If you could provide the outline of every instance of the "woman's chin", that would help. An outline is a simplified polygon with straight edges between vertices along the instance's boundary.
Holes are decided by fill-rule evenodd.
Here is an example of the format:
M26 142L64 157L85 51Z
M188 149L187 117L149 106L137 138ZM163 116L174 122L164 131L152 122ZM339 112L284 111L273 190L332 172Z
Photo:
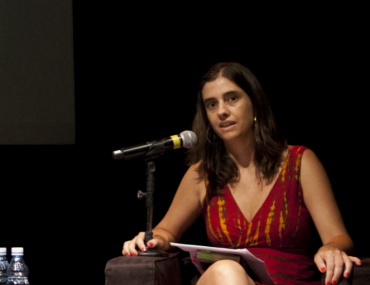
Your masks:
M239 139L240 137L240 135L239 135L234 132L226 132L219 134L219 137L225 142L223 143L227 143L235 141Z
M239 141L243 141L245 142L250 141L251 135L253 140L254 140L254 134L250 133L251 134L243 134L236 132L224 132L217 135L223 140L223 142L226 144L235 143Z

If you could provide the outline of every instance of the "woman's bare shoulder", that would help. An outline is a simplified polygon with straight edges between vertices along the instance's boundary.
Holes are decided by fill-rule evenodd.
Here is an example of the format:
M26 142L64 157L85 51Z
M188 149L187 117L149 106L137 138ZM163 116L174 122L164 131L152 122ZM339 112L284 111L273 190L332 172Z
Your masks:
M190 180L200 181L201 179L200 175L199 174L199 169L201 162L199 162L194 164L193 164L190 166L189 167L183 178L183 179Z
M205 178L200 176L199 171L199 169L201 162L198 162L198 163L191 165L185 174L180 184L179 191L184 191L191 192L198 197L199 200L201 204L206 194L206 183Z

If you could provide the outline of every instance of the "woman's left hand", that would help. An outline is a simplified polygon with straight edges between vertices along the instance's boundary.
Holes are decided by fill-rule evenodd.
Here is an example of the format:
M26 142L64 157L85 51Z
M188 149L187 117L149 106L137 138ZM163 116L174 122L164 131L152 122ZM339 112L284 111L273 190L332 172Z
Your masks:
M314 222L320 236L321 240L324 245L319 249L314 258L314 260L320 272L326 272L325 285L338 283L342 274L346 278L350 276L353 266L353 262L357 265L361 265L361 261L356 257L346 255L354 251L354 247L353 242L347 232L332 190L329 179L324 168L318 158L311 150L307 149L302 156L301 175L301 182L303 193L304 201Z
M342 273L345 278L348 278L352 270L353 262L360 267L361 263L360 258L349 256L344 252L332 246L327 245L322 247L321 247L314 257L314 260L319 270L323 273L326 271L325 285L333 284L334 285L338 283Z

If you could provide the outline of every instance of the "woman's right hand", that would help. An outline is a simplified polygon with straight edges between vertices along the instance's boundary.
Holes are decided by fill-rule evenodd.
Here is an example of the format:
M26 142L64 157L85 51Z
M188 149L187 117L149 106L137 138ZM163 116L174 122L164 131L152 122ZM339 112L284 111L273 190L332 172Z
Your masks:
M145 232L141 232L131 240L124 243L122 253L125 256L137 256L138 254L137 248L138 248L143 252L147 251L147 247L152 248L157 248L162 249L164 246L164 241L161 239L154 238L148 241L146 246L144 241L145 239Z

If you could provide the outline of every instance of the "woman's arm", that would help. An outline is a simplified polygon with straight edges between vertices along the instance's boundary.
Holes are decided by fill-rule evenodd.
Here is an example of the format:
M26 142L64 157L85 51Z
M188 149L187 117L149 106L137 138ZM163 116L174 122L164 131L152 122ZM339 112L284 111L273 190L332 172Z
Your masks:
M305 203L312 217L324 245L318 251L314 259L317 266L321 272L327 272L325 284L336 284L343 272L344 277L348 277L352 268L352 261L361 266L360 259L347 255L353 253L354 249L353 243L346 230L327 175L325 170L317 157L311 150L307 149L303 154L302 158L301 175L301 182L303 193Z
M123 255L137 255L136 247L140 248L142 251L146 251L147 246L154 247L164 250L170 249L169 242L175 242L179 241L182 235L197 218L200 214L202 209L201 198L202 200L205 192L205 185L204 181L199 182L197 168L198 164L197 164L190 167L184 176L181 182L170 207L167 213L160 223L153 229L153 239L147 242L146 246L144 242L145 233L143 232L139 233L133 240L124 242L123 251L122 250Z

